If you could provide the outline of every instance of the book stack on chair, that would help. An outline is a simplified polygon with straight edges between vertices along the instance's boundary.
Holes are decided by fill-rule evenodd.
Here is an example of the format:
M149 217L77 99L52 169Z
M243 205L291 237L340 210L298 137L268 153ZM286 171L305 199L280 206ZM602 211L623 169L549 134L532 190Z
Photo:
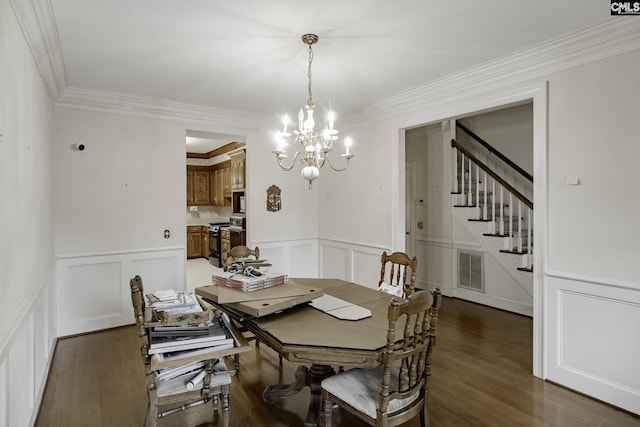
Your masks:
M195 355L234 347L235 342L220 316L213 311L205 309L195 295L185 292L178 292L171 290L162 290L146 296L153 311L152 317L160 321L149 328L149 343L148 354L158 361L170 360L188 355Z

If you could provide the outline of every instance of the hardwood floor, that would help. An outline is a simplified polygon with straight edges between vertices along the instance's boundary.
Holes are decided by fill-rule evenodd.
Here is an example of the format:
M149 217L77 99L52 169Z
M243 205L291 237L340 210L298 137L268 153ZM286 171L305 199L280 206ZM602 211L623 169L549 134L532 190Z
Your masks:
M444 298L441 310L433 361L433 372L429 403L431 427L448 426L553 426L574 427L593 426L640 427L640 418L579 394L532 376L532 322L529 318L455 299ZM59 340L36 427L142 426L147 404L144 375L134 328L131 326ZM273 405L268 405L261 400L261 392L268 384L292 382L296 366L285 361L279 368L277 353L263 345L253 351L241 355L241 372L239 377L233 378L230 403L230 427L283 426L302 426L309 399L308 388L291 398L279 400ZM158 426L214 426L209 404L161 419ZM363 426L362 422L337 409L334 416L335 425L354 427ZM404 425L414 427L419 425L417 418Z

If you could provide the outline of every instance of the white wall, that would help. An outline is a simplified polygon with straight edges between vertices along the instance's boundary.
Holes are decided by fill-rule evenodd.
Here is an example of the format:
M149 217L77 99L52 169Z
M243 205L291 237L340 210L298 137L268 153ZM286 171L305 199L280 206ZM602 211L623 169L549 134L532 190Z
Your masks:
M317 276L318 251L316 242L305 243L317 234L316 194L309 191L297 173L288 174L277 167L271 153L272 145L265 137L266 131L257 132L250 127L211 127L211 123L171 120L146 114L127 114L62 107L54 109L55 127L53 133L54 216L55 220L56 252L60 258L58 276L60 303L63 310L59 317L61 336L131 323L133 319L127 290L129 277L141 273L146 288L172 287L185 288L186 200L186 129L242 134L247 138L247 210L248 244L261 247L275 269L294 276ZM276 213L266 212L266 190L273 183L282 188L282 210ZM89 304L99 294L103 308L95 313L81 308L82 304ZM81 143L87 147L82 151L74 150L72 145ZM140 260L153 263L154 269L146 268ZM79 305L67 305L68 298L75 298ZM172 231L169 240L163 237L166 228Z
M37 406L43 391L54 341L56 336L55 275L50 154L51 104L30 50L8 0L0 0L0 279L0 426L24 426L34 423Z

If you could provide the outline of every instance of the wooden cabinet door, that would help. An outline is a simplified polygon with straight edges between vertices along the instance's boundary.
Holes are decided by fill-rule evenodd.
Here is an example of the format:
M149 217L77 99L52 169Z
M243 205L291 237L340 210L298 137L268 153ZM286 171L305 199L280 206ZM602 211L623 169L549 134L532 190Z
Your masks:
M223 192L223 196L225 200L224 206L231 206L231 198L232 194L231 189L231 165L223 168L222 170Z
M237 178L238 184L238 189L244 189L245 187L245 154L242 154L239 159L238 162L238 180Z
M216 170L212 170L210 173L210 200L211 204L215 206L219 206L219 203L217 190L216 185L217 181Z
M193 185L194 181L194 171L192 170L187 169L187 176L186 183L187 187L186 190L187 206L189 206L194 205L194 189Z
M199 205L206 205L210 203L210 175L209 171L197 170L194 173L194 204Z
M200 226L187 226L187 258L194 258L202 256L202 239L200 231Z
M242 153L235 155L231 158L231 186L232 190L245 188L245 154L243 151Z

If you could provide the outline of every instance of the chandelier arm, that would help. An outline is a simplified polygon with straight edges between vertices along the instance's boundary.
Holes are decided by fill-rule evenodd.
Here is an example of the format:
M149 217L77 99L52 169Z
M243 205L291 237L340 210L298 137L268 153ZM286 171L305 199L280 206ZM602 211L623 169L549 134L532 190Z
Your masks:
M296 161L301 154L303 154L303 151L299 150L295 153L295 155L291 164L288 166L283 165L282 160L282 158L277 153L276 156L277 162L280 168L287 172L292 170L296 163Z
M340 168L336 168L333 164L329 155L329 153L325 153L325 160L327 160L332 170L339 172L346 170L349 164L349 159L350 161L351 156L345 157L345 163L344 167Z

